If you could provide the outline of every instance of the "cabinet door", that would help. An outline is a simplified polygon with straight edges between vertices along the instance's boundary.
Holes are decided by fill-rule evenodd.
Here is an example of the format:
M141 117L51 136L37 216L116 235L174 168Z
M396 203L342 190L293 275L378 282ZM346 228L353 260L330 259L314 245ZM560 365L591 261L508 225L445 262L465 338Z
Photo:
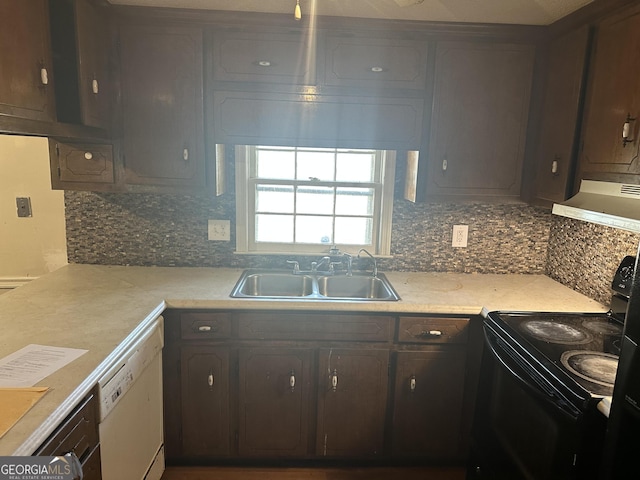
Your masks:
M398 351L395 380L392 437L392 455L397 456L424 456L441 460L448 460L461 457L461 451L464 383L465 379L466 354L463 346L444 346L422 351Z
M39 120L55 120L55 111L52 67L50 50L48 8L48 2L44 0L17 1L13 0L0 0L0 63L1 69L0 92L0 114Z
M427 195L476 196L518 196L520 192L522 167L525 145L534 55L534 48L526 45L455 42L443 42L437 45L434 95L431 126Z
M584 119L578 178L609 179L605 174L640 174L639 150L640 118L640 87L638 80L640 69L640 10L636 7L634 12L616 16L603 22L597 27L595 45L590 70L590 75ZM631 143L623 144L622 133L624 124L628 115L636 120L630 124L629 138L633 139Z
M321 349L319 353L318 388L318 412L316 450L317 455L329 457L369 457L382 455L386 405L388 386L388 366L389 354L388 350L358 348L348 349Z
M205 173L204 144L202 31L198 28L182 27L124 25L121 30L122 97L123 115L123 142L126 183L193 187L206 185Z
M230 454L230 434L229 349L215 347L188 347L182 348L181 357L182 436L182 452L184 457L199 457L224 456Z
M367 87L425 90L427 51L427 43L423 41L377 38L362 38L351 35L335 36L329 35L326 41L326 53L325 84L334 86Z
M75 5L79 91L81 120L84 125L107 128L110 122L109 38L109 18L103 7L99 7L86 0L76 0Z
M536 156L536 178L535 195L538 199L549 202L563 202L570 193L575 164L576 140L579 134L577 127L585 75L585 67L590 28L586 26L553 40L548 47L548 63L543 107L541 117L541 127Z
M103 144L86 144L62 142L54 139L49 139L50 158L52 171L52 189L76 188L81 185L90 188L101 185L109 185L114 183L113 145Z
M283 348L253 348L240 350L239 387L239 452L241 456L262 456L281 457L302 456L307 453L308 435L308 415L311 351L307 349Z
M298 84L314 85L316 81L315 75L315 38L307 38L311 31L288 30L280 33L246 32L232 31L219 31L214 34L213 45L213 75L214 81L248 82Z

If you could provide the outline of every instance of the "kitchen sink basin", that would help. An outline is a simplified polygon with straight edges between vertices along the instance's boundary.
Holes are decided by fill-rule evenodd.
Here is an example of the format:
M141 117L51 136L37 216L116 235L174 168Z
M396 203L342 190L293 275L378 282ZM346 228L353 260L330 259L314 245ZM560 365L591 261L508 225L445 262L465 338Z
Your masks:
M343 276L326 276L318 278L318 293L324 297L335 298L340 297L358 299L383 300L398 300L397 295L387 280L379 274L376 278L369 274L365 275Z
M232 298L277 299L343 301L353 300L360 301L396 301L400 298L384 275L379 273L375 278L371 273L355 273L351 276L340 274L333 275L316 273L312 274L306 273L294 274L290 271L258 270L249 269L243 272L231 293Z
M243 296L256 297L303 297L313 294L314 279L310 276L304 275L294 275L290 273L251 273L242 277L243 281L238 292Z

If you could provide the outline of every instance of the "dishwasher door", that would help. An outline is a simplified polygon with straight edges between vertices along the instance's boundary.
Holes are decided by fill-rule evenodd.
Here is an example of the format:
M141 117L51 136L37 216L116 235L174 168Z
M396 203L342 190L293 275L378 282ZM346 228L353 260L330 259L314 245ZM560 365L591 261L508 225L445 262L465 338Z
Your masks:
M140 336L121 358L113 370L100 381L101 419L99 426L99 431L101 446L101 467L103 480L159 480L164 470L162 380L162 354L163 338L162 317L159 317L152 327Z

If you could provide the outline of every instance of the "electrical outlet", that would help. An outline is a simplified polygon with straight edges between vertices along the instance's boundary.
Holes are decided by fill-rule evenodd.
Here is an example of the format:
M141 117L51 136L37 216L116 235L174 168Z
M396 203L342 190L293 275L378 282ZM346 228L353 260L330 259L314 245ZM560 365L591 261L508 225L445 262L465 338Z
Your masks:
M230 221L228 220L208 219L208 240L215 241L230 241Z
M452 243L452 247L467 247L468 235L468 225L454 225L453 228Z
M30 197L16 197L17 217L32 217L32 213Z

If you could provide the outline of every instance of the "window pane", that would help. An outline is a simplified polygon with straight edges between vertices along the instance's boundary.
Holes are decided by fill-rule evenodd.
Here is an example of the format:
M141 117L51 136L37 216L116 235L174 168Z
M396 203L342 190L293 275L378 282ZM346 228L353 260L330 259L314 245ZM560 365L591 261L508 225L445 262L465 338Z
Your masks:
M279 215L257 214L256 219L255 230L256 242L285 242L289 243L294 241L293 228L293 215Z
M302 180L316 179L326 181L333 181L335 172L335 155L334 150L329 149L325 151L311 150L298 150L297 171L297 179Z
M257 157L256 162L256 174L258 178L283 179L295 179L295 150L284 148L278 151L263 149L257 146L256 153Z
M373 215L374 195L374 189L370 188L338 188L336 198L336 214L345 215Z
M335 226L336 230L335 235L335 243L339 244L354 245L371 245L372 241L373 223L371 218L340 217L336 217L335 222Z
M300 215L296 217L296 243L319 244L332 244L333 232L332 217L308 216L304 216Z
M338 152L337 156L336 181L361 182L372 182L375 178L375 152L371 151L358 152L350 151Z
M294 201L294 191L293 186L283 185L266 185L260 184L256 186L256 211L260 212L283 213L293 213Z
M296 207L296 213L317 214L333 215L334 205L334 188L328 187L321 187L305 186L297 188Z

